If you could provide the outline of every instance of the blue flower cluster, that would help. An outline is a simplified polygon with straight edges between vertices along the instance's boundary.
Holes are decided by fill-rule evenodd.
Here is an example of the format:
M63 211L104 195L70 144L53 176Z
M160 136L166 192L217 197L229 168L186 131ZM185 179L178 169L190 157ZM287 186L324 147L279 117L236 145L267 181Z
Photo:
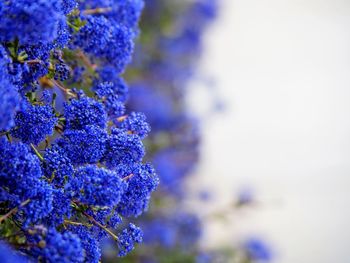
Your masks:
M141 243L142 241L142 234L141 229L137 227L133 224L130 224L128 228L124 229L122 233L118 236L119 241L120 239L119 246L120 249L119 256L124 256L133 249L134 243Z
M18 111L15 116L15 128L11 130L11 135L16 138L20 139L23 143L32 143L36 145L42 141L48 136L53 135L54 127L57 123L58 119L55 115L53 107L49 105L32 105L31 103L23 102L22 106L22 110Z
M254 237L252 237L245 241L243 245L243 249L246 253L246 257L250 260L252 261L265 262L270 262L272 258L272 253L270 248L262 239Z
M46 228L40 225L33 228L28 229L26 236L27 240L32 244L38 244L28 251L28 254L34 258L42 258L49 262L62 262L66 263L75 262L84 262L84 255L82 246L81 241L77 235L67 231L65 232L59 232L54 228Z
M20 0L12 1L1 1L0 6L0 12L1 20L0 29L1 33L0 40L2 42L8 42L16 39L20 39L21 43L27 45L35 45L39 43L47 44L53 41L58 36L59 23L65 20L65 16L64 11L68 11L61 7L63 1L49 0L40 0L36 1Z
M125 104L129 95L128 86L120 75L131 61L135 38L139 35L138 23L144 4L143 0L37 0L0 0L0 193L0 236L8 245L0 243L0 262L25 262L29 261L52 262L99 262L101 258L101 241L108 237L115 241L119 256L125 256L133 249L135 244L142 242L142 229L129 222L148 209L151 194L157 187L159 180L152 165L144 162L145 150L143 141L151 130L144 114L136 111L127 112ZM16 248L21 255L16 255L9 247Z
M137 35L137 22L143 7L143 1L136 0L122 1L103 1L87 0L82 3L81 8L86 9L82 14L87 24L74 36L73 41L74 45L79 47L85 52L93 55L97 58L114 67L117 72L123 72L126 65L130 62L134 44L132 40ZM96 15L91 16L91 12Z

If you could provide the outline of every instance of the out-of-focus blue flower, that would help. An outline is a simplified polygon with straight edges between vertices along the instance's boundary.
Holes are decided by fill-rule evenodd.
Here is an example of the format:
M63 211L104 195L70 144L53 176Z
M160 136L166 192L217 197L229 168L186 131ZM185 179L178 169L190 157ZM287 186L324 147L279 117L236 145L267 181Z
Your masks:
M130 97L128 105L132 110L144 112L154 132L165 129L170 128L174 118L176 114L173 109L174 103L171 98L161 91L154 90L151 85L147 86L140 84L135 84L130 87Z
M239 206L243 206L251 204L254 202L254 195L253 190L248 188L244 188L239 191L237 200L236 205Z
M13 127L14 123L14 119L15 113L18 110L20 101L20 97L17 91L15 86L11 82L11 78L8 72L7 65L9 63L9 59L6 54L6 52L2 45L0 45L0 110L1 114L0 123L0 130L7 130Z
M20 254L16 252L11 248L7 245L2 242L0 242L0 261L3 263L28 263L29 261L29 259Z
M262 261L267 262L271 260L272 258L272 253L269 247L263 240L256 238L250 238L252 239L248 239L243 245L243 248L246 252L249 259L256 261Z
M199 239L201 235L201 223L196 215L174 209L172 212L167 215L163 215L159 214L156 218L148 221L143 228L144 230L144 239L146 244L153 245L161 246L169 249L171 248L180 247L184 251L190 251L192 247Z
M184 178L191 172L195 165L196 157L193 153L191 149L177 149L167 148L160 151L154 156L154 164L159 174L162 183L161 187L165 189L166 192L170 193L179 194L183 193L183 189L181 187L181 183Z

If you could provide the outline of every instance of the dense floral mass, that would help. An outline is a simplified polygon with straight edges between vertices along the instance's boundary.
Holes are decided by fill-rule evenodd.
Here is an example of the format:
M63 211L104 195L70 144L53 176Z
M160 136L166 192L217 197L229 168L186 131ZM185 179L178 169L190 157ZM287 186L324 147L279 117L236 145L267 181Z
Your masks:
M29 261L52 262L99 262L101 258L101 241L107 237L111 237L120 256L126 256L143 238L142 229L132 223L133 219L147 210L151 194L156 189L159 180L152 165L144 162L145 148L142 141L151 130L145 116L142 112L127 112L125 105L128 95L128 86L121 76L131 61L135 39L139 36L138 21L145 3L141 0L0 0L0 215L0 233L2 241L0 245L0 262L25 262Z

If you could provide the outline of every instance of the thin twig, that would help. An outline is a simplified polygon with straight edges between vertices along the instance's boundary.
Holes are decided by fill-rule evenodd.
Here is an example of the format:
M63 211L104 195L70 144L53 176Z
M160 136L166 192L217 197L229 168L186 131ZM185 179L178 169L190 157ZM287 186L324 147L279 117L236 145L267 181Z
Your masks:
M90 227L92 226L91 224L87 224L79 222L77 222L69 220L64 220L64 223L67 224L68 224L76 226L86 226Z
M97 65L92 63L88 57L80 50L76 53L77 55L82 61L85 66L89 69L94 72L97 66Z
M10 133L9 131L4 131L6 132L0 132L0 137Z
M87 9L81 12L85 15L100 14L107 13L113 10L111 9L113 8L108 7L106 8L99 8L91 9Z
M121 179L124 181L126 181L130 179L135 175L133 174L131 174Z
M78 96L74 93L70 91L71 90L67 88L62 85L62 83L60 83L60 82L53 79L50 80L50 81L53 85L58 87L60 89L66 94L72 97L76 97Z
M19 205L19 206L12 209L7 213L4 215L0 217L0 223L5 220L9 217L17 212L19 208L24 206L27 205L30 201L30 199L28 199L26 200Z
M98 226L108 233L108 234L112 236L113 239L118 240L120 239L110 230L105 226L100 223L91 216L85 212L82 212L84 216L85 216L94 224Z
M33 64L41 64L45 63L41 60L37 59L32 59L34 60L30 60L22 61L22 63Z
M125 120L128 116L129 115L124 115L117 118L118 123L119 122L121 122Z
M43 157L32 143L30 144L32 149L33 149L35 153L41 161L44 161L44 158Z

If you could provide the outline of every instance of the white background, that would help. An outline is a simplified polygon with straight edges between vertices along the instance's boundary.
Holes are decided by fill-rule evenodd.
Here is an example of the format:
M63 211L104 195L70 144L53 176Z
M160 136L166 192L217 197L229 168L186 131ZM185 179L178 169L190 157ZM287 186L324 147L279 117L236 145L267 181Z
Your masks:
M216 190L216 209L228 202L238 188L245 185L253 186L261 203L251 212L245 212L233 222L229 221L224 227L211 226L205 243L218 244L222 241L231 242L237 237L254 233L267 238L274 247L277 262L288 263L350 263L350 0L222 0L221 15L209 30L201 66L201 73L212 75L216 82L216 88L224 99L227 106L226 112L214 116L204 113L203 97L196 87L202 85L194 82L189 104L206 118L203 123L203 155L194 186L200 188L205 187Z

